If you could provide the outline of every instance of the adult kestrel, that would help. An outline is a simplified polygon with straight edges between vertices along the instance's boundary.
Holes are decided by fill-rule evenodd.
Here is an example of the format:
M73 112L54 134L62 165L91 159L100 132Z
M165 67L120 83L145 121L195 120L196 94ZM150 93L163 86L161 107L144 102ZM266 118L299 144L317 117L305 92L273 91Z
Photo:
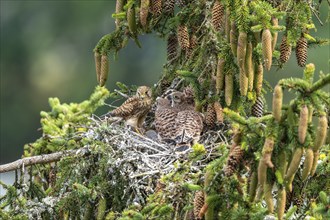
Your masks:
M129 98L120 106L107 114L106 116L117 117L121 118L121 119L125 120L125 125L130 126L134 128L142 128L143 123L146 117L152 106L152 92L150 88L146 86L141 86L137 88L136 95L135 95Z

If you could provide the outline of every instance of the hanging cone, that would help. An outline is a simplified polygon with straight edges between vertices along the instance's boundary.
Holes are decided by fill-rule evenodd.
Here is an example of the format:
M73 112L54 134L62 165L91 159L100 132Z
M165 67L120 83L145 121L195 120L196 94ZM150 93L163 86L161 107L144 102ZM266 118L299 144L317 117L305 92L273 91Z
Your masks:
M224 71L225 60L223 58L219 58L218 61L217 67L216 80L216 88L217 94L220 94L220 91L223 90L224 86L224 80L225 76Z
M177 56L177 52L178 42L177 37L175 33L171 33L168 37L167 42L167 59L168 61L172 61Z
M140 11L140 22L143 28L146 29L147 27L147 20L149 12L150 0L141 0Z
M225 75L225 101L227 106L230 106L232 101L233 95L233 77L232 73L229 73Z
M164 1L164 13L167 14L174 14L175 0L168 0Z
M214 106L214 104L213 103L209 103L207 107L207 110L205 116L205 124L211 129L215 127L216 121L216 112Z
M297 62L300 67L304 67L306 65L307 57L307 45L308 47L307 39L302 36L301 36L296 45L296 56Z
M116 13L121 13L119 12L123 11L123 7L125 2L125 0L117 0L116 3ZM116 28L118 29L120 25L120 19L116 18L115 20Z
M226 21L225 28L226 38L229 43L230 41L230 36L231 24L230 17L230 13L229 9L226 10L225 23Z
M225 10L223 4L222 4L217 0L214 3L212 10L212 22L213 26L216 31L223 30L224 30L224 18Z
M135 15L135 9L133 5L132 7L127 10L127 18L128 26L129 30L133 36L135 36L137 32L136 20Z
M233 175L234 172L238 170L238 167L241 162L244 152L239 145L233 144L230 150L229 156L227 160L226 166L224 168L224 173L226 176L230 176Z
M179 25L177 31L177 35L179 44L182 49L182 50L186 50L189 49L189 35L187 26L183 25Z
M195 193L193 207L194 205L194 213L195 219L199 219L198 217L201 209L203 206L205 202L204 193L203 191L198 191Z
M94 54L95 64L96 69L97 81L99 84L101 72L101 54L96 51Z
M254 72L252 56L253 48L252 49L252 44L250 41L247 45L246 55L245 60L245 73L248 78L248 90L251 91L253 90L254 76Z
M162 0L152 0L151 3L151 13L152 13L154 18L158 18L162 13Z
M291 53L292 48L290 44L287 41L287 36L285 35L283 35L280 47L280 59L281 63L285 63L289 60Z
M101 66L99 84L100 86L104 86L108 76L109 68L109 61L107 55L102 55L101 58Z
M262 117L264 112L264 104L261 96L258 96L255 103L254 103L252 107L251 112L254 117Z
M265 68L269 71L271 67L272 63L272 38L271 33L269 29L264 29L262 33L262 51Z
M237 35L238 35L236 26L234 22L232 22L230 33L230 44L232 52L235 57L237 56L237 40L238 42Z
M244 74L245 72L245 59L246 55L247 41L247 33L245 32L239 32L237 47L237 62L241 72L241 69Z
M221 104L217 101L214 102L214 107L216 114L216 119L218 123L223 123L223 118L224 118L223 114L223 110Z
M275 31L272 36L272 51L276 50L275 49L276 43L277 43L278 33L279 32ZM274 27L278 27L278 18L272 18L272 24Z

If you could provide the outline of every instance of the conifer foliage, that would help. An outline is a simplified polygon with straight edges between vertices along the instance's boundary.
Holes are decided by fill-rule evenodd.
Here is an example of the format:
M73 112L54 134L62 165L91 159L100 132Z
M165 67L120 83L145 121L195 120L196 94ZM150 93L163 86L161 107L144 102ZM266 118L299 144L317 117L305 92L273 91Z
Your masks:
M329 219L329 194L323 191L330 183L329 177L330 170L327 139L329 118L330 95L323 90L330 82L330 74L319 73L315 78L315 66L311 63L306 65L309 44L323 45L328 41L308 34L310 29L315 29L311 16L317 12L320 1L170 0L116 0L116 13L112 14L117 29L102 37L94 48L95 68L98 85L90 99L81 103L61 104L57 98L49 98L51 112L41 111L42 137L24 148L24 157L62 152L62 159L55 163L51 161L47 164L33 164L17 167L14 186L0 183L6 190L6 194L0 198L0 219L59 219L206 219L267 219L270 215L279 219L306 218ZM196 111L203 113L205 127L200 142L193 145L182 155L175 154L169 143L158 142L146 136L92 116L108 97L118 98L123 94L130 94L137 88L118 83L119 91L111 93L105 88L107 79L111 79L111 54L116 54L127 45L130 39L140 48L139 36L154 32L167 41L167 58L161 78L153 89L154 97L167 96L166 91L189 89L189 97L193 97ZM274 89L264 79L270 70L283 67L290 57L291 50L295 51L298 65L295 71L302 76L298 78L279 79ZM152 110L146 119L146 129L152 128L153 114ZM264 96L268 92L273 92L273 103L266 103ZM293 100L282 99L291 91ZM8 169L8 166L0 166L0 171ZM27 171L30 175L29 181L24 177ZM276 41L283 33L281 42Z

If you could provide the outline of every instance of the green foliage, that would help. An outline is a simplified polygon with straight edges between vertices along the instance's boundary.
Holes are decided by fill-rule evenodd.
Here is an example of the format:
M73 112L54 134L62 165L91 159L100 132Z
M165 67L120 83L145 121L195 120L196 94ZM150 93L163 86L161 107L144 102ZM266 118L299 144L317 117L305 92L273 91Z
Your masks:
M291 197L287 204L294 204L291 208L286 208L286 219L308 215L328 218L329 196L324 193L318 193L330 184L327 177L330 172L329 161L326 148L312 154L320 156L320 163L314 176L302 187L299 165L302 156L295 153L299 148L299 153L313 146L317 131L313 123L309 121L305 143L298 142L301 107L305 105L313 108L312 116L325 116L328 112L330 96L321 89L330 83L330 74L321 74L319 81L313 82L314 69L312 65L307 65L302 78L281 79L278 84L282 90L294 91L294 97L289 104L279 108L280 117L275 119L274 114L267 114L260 117L251 117L251 109L260 94L256 92L256 88L251 88L246 96L240 96L240 74L245 74L232 50L235 39L229 40L228 30L215 31L212 22L211 1L191 1L182 9L158 15L155 11L149 14L146 28L142 26L135 15L141 1L129 0L122 10L112 16L119 20L116 31L101 38L93 51L107 56L112 52L116 53L127 45L128 40L132 38L139 47L138 35L155 31L159 36L164 38L177 29L178 25L183 25L188 29L178 41L189 41L189 48L175 48L175 58L164 65L164 74L154 90L157 96L162 94L177 78L182 83L174 86L178 90L185 86L191 86L194 92L197 111L203 111L208 103L219 100L223 107L229 90L232 101L223 111L226 117L223 126L230 131L222 135L220 129L215 131L217 135L225 137L222 143L212 143L208 146L204 143L194 144L190 153L181 157L167 151L169 147L151 141L139 134L91 117L97 108L103 105L106 98L118 95L98 86L89 99L81 103L61 104L58 98L50 98L49 103L52 108L50 112L41 112L41 121L43 136L34 143L24 146L24 157L72 149L79 149L75 155L65 157L55 165L37 165L29 168L30 176L29 184L24 183L24 178L15 186L8 186L1 183L7 191L5 196L1 198L1 217L5 218L14 215L24 218L59 219L71 218L122 219L184 219L189 213L193 205L195 191L202 191L205 195L205 219L263 219L273 208L263 208L263 185L271 186L275 184L277 189L286 189ZM270 29L274 34L278 31L286 29L289 42L293 45L302 34L306 34L314 44L321 43L306 33L313 27L310 5L305 1L283 1L277 5L268 1L222 1L231 14L221 22L234 23L240 32L246 32L248 41L253 43L253 65L262 64L264 58L258 32L264 29ZM218 58L225 59L224 75L232 77L225 89L216 95L215 80ZM259 185L257 199L249 198L250 175L258 173ZM166 166L150 172L143 170L156 165L156 161L145 163L146 159L153 157L163 160L170 158ZM286 25L274 27L271 23L271 18L281 18L286 15ZM130 93L131 88L121 83L117 83L120 90L116 93ZM269 51L277 64L279 55L275 47L274 51ZM54 171L54 167L58 168L55 183L49 174ZM298 203L299 198L304 202L302 207ZM197 41L195 47L192 42L194 36ZM233 171L230 175L226 172L230 167ZM272 188L267 195L272 197ZM272 141L271 147L265 140ZM157 153L149 155L150 150ZM135 173L139 169L144 172Z

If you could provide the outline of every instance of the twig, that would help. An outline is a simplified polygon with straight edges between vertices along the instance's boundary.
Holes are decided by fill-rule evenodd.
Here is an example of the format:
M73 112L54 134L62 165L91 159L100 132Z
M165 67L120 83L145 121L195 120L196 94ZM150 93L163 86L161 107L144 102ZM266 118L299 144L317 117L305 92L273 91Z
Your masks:
M75 150L70 150L53 153L51 154L47 154L29 157L17 160L13 162L2 165L0 165L0 173L3 173L8 172L14 170L21 169L19 168L38 164L44 164L59 161L62 157L71 155L75 154L80 151L82 151L83 155L87 153L83 150L85 150L89 147L85 147Z
M310 93L311 93L317 90L330 83L330 74L327 75L316 82L312 85L312 87L307 91Z
M129 96L128 95L123 93L116 89L114 89L114 91L125 98L129 98Z

